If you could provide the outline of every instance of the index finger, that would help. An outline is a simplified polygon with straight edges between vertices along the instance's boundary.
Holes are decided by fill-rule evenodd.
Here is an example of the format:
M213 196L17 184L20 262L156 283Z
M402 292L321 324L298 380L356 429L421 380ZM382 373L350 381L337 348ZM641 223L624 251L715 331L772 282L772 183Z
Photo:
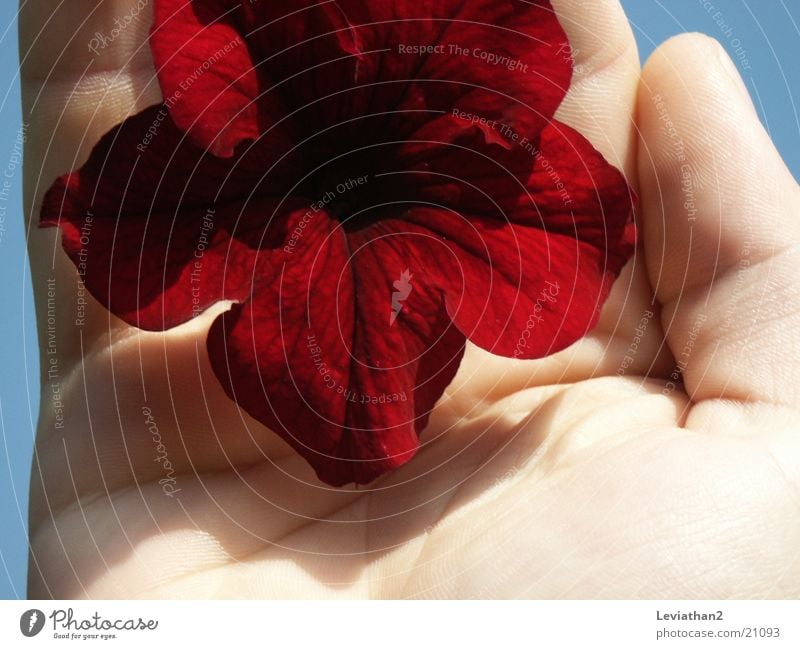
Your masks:
M20 36L21 88L24 122L28 124L24 163L24 203L28 224L32 276L40 324L46 320L48 286L58 285L50 304L57 320L59 358L75 361L79 353L79 328L73 323L77 316L82 314L84 343L90 343L108 328L109 320L105 311L90 300L85 300L85 311L77 312L79 292L77 273L60 248L56 231L37 229L41 197L56 177L81 165L98 139L108 130L127 116L159 101L160 94L146 42L151 16L150 0L63 0L54 6L45 0L22 0L19 17ZM43 344L45 332L40 329Z

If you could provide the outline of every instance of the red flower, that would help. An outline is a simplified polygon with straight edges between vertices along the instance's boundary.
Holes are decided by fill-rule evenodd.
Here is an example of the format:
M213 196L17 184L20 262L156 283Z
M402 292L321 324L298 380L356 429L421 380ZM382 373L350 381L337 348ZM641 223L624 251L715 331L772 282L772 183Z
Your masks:
M393 1L157 0L151 45L165 101L123 122L103 137L82 169L58 179L45 197L41 223L61 226L64 247L92 294L123 320L143 329L163 330L186 321L220 299L236 303L210 327L208 349L215 372L229 395L252 415L290 442L329 484L367 482L412 458L431 409L457 371L466 339L496 354L533 359L565 348L592 328L614 277L632 253L631 193L624 179L580 134L551 118L568 89L572 69L565 36L548 2L477 0Z

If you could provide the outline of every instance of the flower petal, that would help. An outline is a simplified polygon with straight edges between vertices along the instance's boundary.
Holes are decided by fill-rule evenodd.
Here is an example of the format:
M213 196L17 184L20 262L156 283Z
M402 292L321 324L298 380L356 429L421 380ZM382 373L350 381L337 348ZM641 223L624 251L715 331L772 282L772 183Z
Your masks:
M396 2L364 2L360 0L338 0L337 4L353 27L361 54L355 72L355 84L380 84L370 88L369 106L353 106L352 114L381 110L449 112L455 108L464 112L506 122L518 132L530 138L534 138L552 116L568 90L572 72L572 61L566 37L548 0L525 2L498 2L494 0L437 0L423 3L407 0ZM394 119L394 128L399 129L403 120L417 126L420 121L401 114Z
M549 120L567 92L572 72L572 61L564 33L548 1L514 2L439 0L425 4L411 1L369 3L357 0L251 3L243 0L244 30L257 64L271 84L266 95L281 95L283 104L294 111L292 121L313 125L317 131L338 125L336 137L341 141L361 141L382 130L403 138L442 112L456 110L505 122L516 131L534 139Z
M286 121L298 125L298 131L309 136L309 124L314 130L335 124L344 119L360 115L347 113L348 104L338 95L342 91L348 91L352 88L359 47L354 40L355 34L335 0L276 0L254 2L241 0L240 29L249 46L256 67L265 80L263 97L286 107L284 114L292 116Z
M262 88L266 86L254 64L240 25L241 8L237 0L159 0L155 4L153 27L151 31L150 44L164 99L176 124L189 135L195 144L221 157L231 157L236 146L244 140L255 139L280 119L285 112L275 94L260 95Z
M256 249L282 244L281 221L275 215L279 204L284 214L298 203L263 197L244 205L237 197L254 183L249 173L227 175L235 166L246 171L253 162L241 159L220 160L193 146L174 125L164 109L156 105L126 120L101 138L82 169L59 178L44 196L40 225L61 227L63 247L75 264L88 291L117 316L140 328L160 331L186 321L220 299L243 300L249 296Z
M585 137L565 124L553 119L536 139L516 138L510 146L499 146L489 133L503 132L499 125L480 127L449 115L428 124L402 145L397 157L396 167L413 175L419 199L438 202L457 212L481 215L504 222L537 226L550 232L572 235L621 257L611 264L622 266L630 255L632 211L636 198L621 172L607 162Z
M410 459L418 448L418 433L426 424L431 409L455 374L463 352L464 338L449 321L442 305L441 294L422 283L415 284L407 255L391 236L373 238L343 231L337 221L320 212L307 219L302 236L277 265L275 259L256 270L262 280L249 303L235 306L213 324L207 343L214 370L231 397L257 419L278 433L312 464L321 479L332 485L369 481ZM411 289L403 283L403 272L409 269ZM401 309L392 309L394 295Z
M477 132L451 146L417 144L404 149L405 161L413 168L416 154L425 161L420 180L419 196L443 208L414 208L405 216L409 231L429 232L429 241L446 241L452 257L437 256L436 249L420 250L420 256L437 261L427 267L432 279L447 295L447 308L457 326L472 342L498 355L535 358L554 353L574 342L593 327L615 277L633 252L636 235L632 220L634 198L620 172L608 164L583 136L565 125L553 121L530 148L517 145L511 150L489 145Z

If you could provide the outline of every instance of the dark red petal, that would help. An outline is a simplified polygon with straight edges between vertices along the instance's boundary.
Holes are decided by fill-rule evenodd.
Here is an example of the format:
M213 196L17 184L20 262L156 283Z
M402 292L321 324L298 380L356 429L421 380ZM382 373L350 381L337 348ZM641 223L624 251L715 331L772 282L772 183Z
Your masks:
M337 222L321 212L305 219L304 230L279 261L277 255L256 268L261 281L251 301L224 314L214 324L207 340L213 368L230 395L253 416L282 436L309 461L323 481L333 485L369 481L410 459L419 447L417 433L424 428L430 411L456 372L463 351L464 337L448 321L439 292L411 277L412 290L392 308L393 282L400 282L411 259L391 236L373 239L351 233L346 236ZM297 228L303 217L292 223Z
M44 196L40 225L61 227L63 247L75 264L89 292L116 315L143 329L162 330L186 321L220 299L243 300L249 296L256 248L281 244L280 220L274 216L280 200L264 198L244 204L235 197L253 184L241 170L251 163L243 160L219 160L188 143L163 109L156 106L132 117L110 131L97 144L83 168L59 178ZM280 207L283 214L297 201L288 201ZM230 170L240 169L227 180Z
M499 228L495 221L482 217L464 217L450 212L413 209L409 218L434 235L447 240L456 262L428 266L433 281L446 288L448 312L457 326L470 341L495 354L520 358L538 358L559 351L583 337L593 326L616 273L605 268L604 253L588 243L560 234L548 234L539 228L514 225Z
M79 171L64 176L61 181L69 189L71 200L99 215L140 215L144 211L174 210L179 207L204 206L211 202L238 198L247 195L268 169L267 161L253 157L220 160L197 147L178 129L163 106L155 105L129 118L106 133L94 147L88 160ZM45 210L42 215L43 223L57 223L59 211ZM269 182L274 171L263 178Z
M162 331L189 320L220 300L243 301L249 297L253 281L253 271L259 251L243 242L239 235L256 241L264 232L236 232L237 236L230 236L235 227L237 209L230 205L206 210L188 208L177 213L154 213L138 218L119 218L86 217L91 213L65 211L61 224L63 248L76 266L86 287L93 296L114 314L132 325L145 330ZM274 202L247 206L251 210L256 209L268 219L274 211ZM59 200L55 196L63 187L58 182L52 191L49 207Z
M474 136L470 153L457 146L428 147L426 170L431 173L426 187L424 174L419 194L452 209L414 208L406 215L409 231L428 232L432 238L419 238L419 256L437 261L427 267L433 281L446 293L448 311L461 331L474 343L497 354L531 359L556 352L574 342L593 327L613 280L633 252L636 238L631 214L634 198L620 172L608 164L583 136L565 125L554 122L544 130L532 156L527 150L492 147L497 159L490 159L479 146L488 147L484 139ZM441 256L441 242L445 242L453 256Z
M220 156L229 157L241 141L256 138L279 120L285 112L274 93L260 96L263 84L253 62L239 23L241 19L239 3L234 0L158 0L155 5L150 44L164 99L176 124L190 135L195 144Z
M565 35L548 0L501 2L494 0L436 0L424 3L407 0L392 2L364 2L360 0L338 0L337 4L355 30L361 54L354 69L354 84L380 84L369 88L369 105L353 106L352 114L384 110L426 110L426 120L437 111L449 112L454 109L505 123L522 135L534 138L552 116L568 90L572 72L572 60ZM407 48L436 47L433 52L419 54ZM401 114L394 120L396 129L402 121L419 122Z
M369 3L357 0L318 3L310 1L242 2L242 29L258 67L269 80L268 96L278 95L293 114L292 121L313 126L315 132L335 125L338 141L359 141L381 130L403 138L430 119L453 110L503 122L519 134L535 139L566 94L571 77L572 63L566 37L548 1L513 2L446 0L424 3L406 1ZM439 47L433 54L410 53L407 47Z
M305 78L303 83L294 84L293 88L311 96L316 90L316 98L325 94L321 92L323 86L330 81L331 72L324 64L349 54L353 54L359 50L355 40L356 34L350 27L343 12L336 2L313 0L272 0L268 2L252 2L248 0L240 0L241 8L240 28L251 47L258 62L262 64L271 81L277 83L293 76L307 72L315 76Z
M352 88L357 60L355 53L359 51L355 36L337 2L313 0L276 0L254 2L241 0L240 25L241 32L248 43L257 68L264 78L264 97L286 106L292 124L297 124L299 130L308 136L320 129L361 114L346 113L348 104L337 92Z
M536 140L520 139L509 146L496 146L490 134L497 130L478 128L451 116L445 116L427 125L401 146L397 156L396 168L412 172L419 199L442 204L455 211L495 218L498 222L537 226L551 233L563 233L583 240L620 257L609 262L612 267L621 267L630 256L633 233L631 225L635 196L620 171L608 163L586 138L565 124L553 119Z

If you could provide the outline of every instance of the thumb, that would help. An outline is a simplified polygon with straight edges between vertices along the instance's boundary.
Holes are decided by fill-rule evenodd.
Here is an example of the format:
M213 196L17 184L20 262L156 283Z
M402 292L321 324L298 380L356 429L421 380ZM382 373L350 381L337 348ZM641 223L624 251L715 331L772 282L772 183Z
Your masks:
M645 248L652 285L663 308L662 317L666 337L691 400L727 399L800 406L800 346L797 333L800 322L800 283L796 277L800 261L800 191L758 118L741 77L722 47L710 38L689 34L666 41L653 55L644 70L638 101L641 135L639 156Z

